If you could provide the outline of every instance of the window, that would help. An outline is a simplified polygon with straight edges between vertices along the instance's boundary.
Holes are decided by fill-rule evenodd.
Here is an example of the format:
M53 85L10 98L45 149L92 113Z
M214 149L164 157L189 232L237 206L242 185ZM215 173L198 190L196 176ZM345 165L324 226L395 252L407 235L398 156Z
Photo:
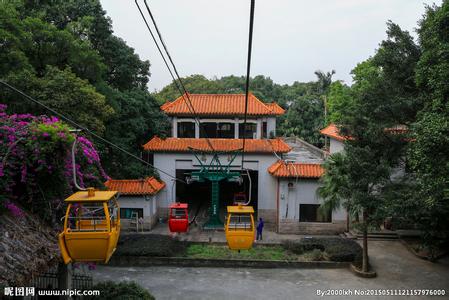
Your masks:
M203 122L201 126L203 127L200 131L200 137L203 138L207 137L210 138L234 138L234 131L235 125L232 123L219 123L207 122Z
M186 212L186 211L187 210L183 209L172 208L171 211L171 216L177 219L185 219L187 217Z
M73 231L103 231L107 230L108 222L106 218L105 209L102 202L88 202L86 203L78 203L71 205L69 213L68 223L68 227Z
M322 214L319 209L320 205L316 204L300 204L300 222L331 222L331 211L330 211L326 214Z
M143 208L120 208L120 218L125 219L132 219L130 218L135 217L135 214L134 215L132 214L137 212L138 218L143 218Z
M239 137L240 139L244 137L248 139L252 139L255 138L257 130L257 124L255 123L246 123L245 130L243 129L244 125L242 122L240 125L239 123Z
M234 138L235 124L231 123L219 123L218 126L218 137L223 138Z
M178 122L177 125L177 137L180 138L195 138L195 123L191 122Z
M207 122L202 122L201 125L200 134L200 138L207 138L205 137L212 138L217 138L217 123Z
M267 126L267 122L265 120L262 124L262 138L268 138Z
M230 218L228 226L228 230L241 230L250 231L252 230L252 226L251 217L249 214L236 214L234 213L230 215Z

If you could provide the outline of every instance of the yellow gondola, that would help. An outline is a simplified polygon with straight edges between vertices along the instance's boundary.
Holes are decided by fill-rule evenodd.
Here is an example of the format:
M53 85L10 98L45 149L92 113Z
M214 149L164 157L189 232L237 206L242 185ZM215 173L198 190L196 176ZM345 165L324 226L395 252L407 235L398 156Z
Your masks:
M67 264L73 262L102 262L107 263L115 250L120 232L120 225L119 208L116 199L117 191L95 191L92 187L85 191L81 191L74 194L65 200L68 204L64 224L63 232L59 234L59 245L64 263Z
M228 217L225 226L225 232L228 245L231 250L246 250L252 248L253 243L255 234L254 217L253 218L254 211L253 206L248 206L238 205L236 206L228 206L227 209Z

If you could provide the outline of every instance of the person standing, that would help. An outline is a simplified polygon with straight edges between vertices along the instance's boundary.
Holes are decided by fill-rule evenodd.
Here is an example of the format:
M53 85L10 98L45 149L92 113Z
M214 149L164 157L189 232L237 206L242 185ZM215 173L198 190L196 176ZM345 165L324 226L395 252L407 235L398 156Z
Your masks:
M259 218L259 221L257 227L257 233L256 240L258 240L262 241L262 235L264 224L263 219L261 218Z

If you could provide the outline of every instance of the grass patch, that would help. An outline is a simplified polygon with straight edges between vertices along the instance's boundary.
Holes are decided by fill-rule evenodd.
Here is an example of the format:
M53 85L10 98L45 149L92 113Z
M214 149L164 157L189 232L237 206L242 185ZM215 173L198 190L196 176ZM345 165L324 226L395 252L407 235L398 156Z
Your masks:
M192 244L187 247L186 256L192 258L215 259L237 259L260 260L290 260L296 255L291 255L280 246L275 246L271 247L263 246L254 247L248 250L242 250L239 252L234 250L230 250L227 246L215 245L210 245Z
M203 244L192 244L187 247L185 257L203 259L229 259L252 260L273 260L296 261L318 261L323 260L323 256L321 252L315 250L301 254L297 254L285 249L281 246L257 246L247 250L242 250L239 252L234 250L230 250L227 246Z
M135 256L158 257L181 257L203 259L228 259L251 260L271 260L294 261L346 261L359 262L361 258L361 248L355 241L338 238L305 238L292 241L284 241L282 245L255 245L252 249L239 251L231 250L226 245L208 244L199 244L181 241L165 235L150 235L133 234L129 235L121 235L115 256Z

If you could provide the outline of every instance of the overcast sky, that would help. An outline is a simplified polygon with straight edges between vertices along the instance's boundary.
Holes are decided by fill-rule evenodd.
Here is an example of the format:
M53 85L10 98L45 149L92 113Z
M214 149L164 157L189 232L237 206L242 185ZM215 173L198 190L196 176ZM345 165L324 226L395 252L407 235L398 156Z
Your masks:
M295 81L308 81L315 80L314 70L336 70L335 78L351 83L350 71L355 65L371 56L381 40L385 38L386 23L389 19L416 35L414 30L425 9L425 4L441 4L441 0L256 0L251 76L262 74L270 77L277 83L291 83ZM147 0L181 76L201 73L207 77L245 74L250 0ZM113 22L113 28L116 35L124 39L128 45L134 48L141 58L150 60L151 65L150 90L160 89L171 82L171 78L141 18L133 0L101 0L102 5Z

